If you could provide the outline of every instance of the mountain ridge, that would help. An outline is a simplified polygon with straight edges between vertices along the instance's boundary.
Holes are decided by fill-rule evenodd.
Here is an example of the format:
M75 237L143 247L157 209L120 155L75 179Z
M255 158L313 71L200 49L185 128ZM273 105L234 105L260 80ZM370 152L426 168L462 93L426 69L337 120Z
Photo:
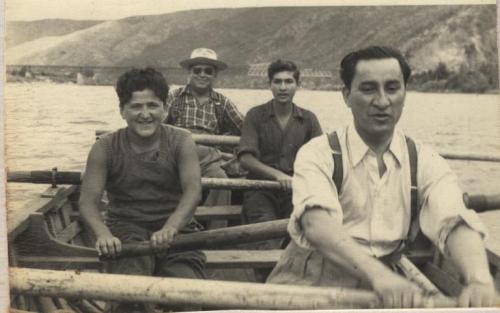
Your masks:
M62 34L41 29L36 37L35 31L19 36L8 32L7 36L13 36L7 51L7 64L23 64L97 66L147 66L178 67L179 61L187 57L192 49L205 46L214 49L222 60L233 66L269 62L277 58L286 58L296 61L301 68L329 69L336 71L343 55L350 51L373 44L394 46L402 51L408 58L415 73L424 73L435 70L441 63L445 64L446 70L455 72L484 67L498 68L496 36L496 5L447 6L291 7L242 8L234 9L204 9L163 14L131 17L109 21L87 21L78 25L72 22L74 30Z

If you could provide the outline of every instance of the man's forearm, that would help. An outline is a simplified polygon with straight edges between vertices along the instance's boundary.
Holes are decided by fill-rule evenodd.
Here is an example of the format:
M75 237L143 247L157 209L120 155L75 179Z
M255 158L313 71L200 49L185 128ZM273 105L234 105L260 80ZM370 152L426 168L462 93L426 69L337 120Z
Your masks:
M375 258L369 255L360 248L358 243L345 231L343 225L330 216L327 212L321 209L305 212L302 223L305 230L306 239L322 254L331 261L341 266L355 276L367 281L372 284L378 278L383 277L384 274L390 273L390 271L385 265Z
M482 283L491 283L492 279L489 271L489 267L483 240L478 233L465 224L461 224L452 230L448 236L446 243L446 248L453 263L457 266L463 277L466 284L475 282Z
M284 173L263 163L256 158L250 154L245 154L240 157L240 163L244 169L249 171L267 177L265 178L276 180L279 175L283 175Z

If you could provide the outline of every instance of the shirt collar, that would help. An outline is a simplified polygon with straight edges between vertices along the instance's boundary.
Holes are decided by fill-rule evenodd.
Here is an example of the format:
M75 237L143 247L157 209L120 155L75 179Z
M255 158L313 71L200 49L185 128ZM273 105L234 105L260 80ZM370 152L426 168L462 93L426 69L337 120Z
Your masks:
M347 127L347 142L350 156L352 164L354 167L361 162L366 155L370 149L362 139L359 135L354 125L352 124ZM402 165L403 155L404 141L401 140L402 136L401 132L396 128L394 131L393 137L389 146L389 151L394 157L399 165Z
M302 109L298 107L295 103L292 102L292 115L294 118L298 118L303 119L303 114ZM275 114L273 107L273 100L271 100L266 103L266 116L270 118L276 115Z

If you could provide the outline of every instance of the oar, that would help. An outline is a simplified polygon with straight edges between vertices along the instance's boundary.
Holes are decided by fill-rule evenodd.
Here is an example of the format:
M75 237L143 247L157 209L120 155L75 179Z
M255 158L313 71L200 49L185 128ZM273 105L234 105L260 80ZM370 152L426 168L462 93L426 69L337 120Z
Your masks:
M221 281L172 278L164 278L143 276L80 272L19 268L9 268L10 290L15 293L72 298L83 298L107 301L122 301L152 303L159 303L173 305L194 305L230 309L274 309L293 310L302 309L311 310L315 309L364 308L380 308L382 303L377 295L372 291L343 288L280 285ZM457 307L456 299L441 296L425 298L423 307Z
M81 184L82 172L54 171L9 171L7 174L7 182L25 183L46 184L71 184L76 185ZM277 181L257 180L240 179L208 178L201 178L203 188L218 189L245 190L277 190L282 187ZM468 208L471 208L479 212L495 209L500 209L500 194L472 194L464 193L464 202Z
M236 136L217 135L199 134L192 134L193 140L198 144L211 145L238 146L240 137ZM438 153L443 157L447 159L456 160L472 161L495 162L500 162L500 156L478 154L461 152L442 151ZM98 139L111 131L105 130L95 130L96 139Z
M288 219L271 221L252 224L215 229L177 236L177 237L168 250L187 250L220 248L224 246L233 245L236 243L241 244L254 242L284 237L287 233L287 229ZM155 253L149 241L145 241L140 243L128 244L123 244L121 253L118 258L132 257L153 254ZM101 260L106 260L107 258L101 256Z
M236 146L239 144L240 137L236 136L220 135L198 134L192 133L192 137L197 144L209 145ZM110 132L106 130L95 130L96 139L97 139Z
M83 173L75 171L58 171L55 170L51 171L9 171L7 174L7 182L18 183L51 184L68 184L77 185L81 184ZM247 189L279 189L281 188L279 183L275 181L236 179L214 178L206 178L204 177L201 179L203 188L218 189L244 190Z

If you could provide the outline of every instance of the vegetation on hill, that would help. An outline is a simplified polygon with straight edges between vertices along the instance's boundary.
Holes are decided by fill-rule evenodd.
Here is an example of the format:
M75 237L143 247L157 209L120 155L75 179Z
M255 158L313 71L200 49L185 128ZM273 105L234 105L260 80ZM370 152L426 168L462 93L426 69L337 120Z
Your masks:
M277 58L287 58L296 61L301 68L329 69L336 74L342 56L355 49L374 44L395 46L404 52L409 59L415 74L412 88L423 90L455 90L467 92L481 92L498 88L498 56L496 40L496 14L495 5L473 5L469 6L406 6L336 7L286 7L196 10L151 16L137 16L114 21L105 21L84 29L50 37L44 32L7 50L7 64L28 64L94 66L155 66L174 67L196 47L209 47L217 51L221 59L233 66L244 66L272 61ZM335 86L341 82L335 76L331 85ZM443 77L441 72L444 65L447 74Z
M56 19L43 19L45 20L31 21L12 21L6 23L6 38L5 43L7 48L43 37L52 36L60 36L91 27L102 22L99 20L78 20Z

